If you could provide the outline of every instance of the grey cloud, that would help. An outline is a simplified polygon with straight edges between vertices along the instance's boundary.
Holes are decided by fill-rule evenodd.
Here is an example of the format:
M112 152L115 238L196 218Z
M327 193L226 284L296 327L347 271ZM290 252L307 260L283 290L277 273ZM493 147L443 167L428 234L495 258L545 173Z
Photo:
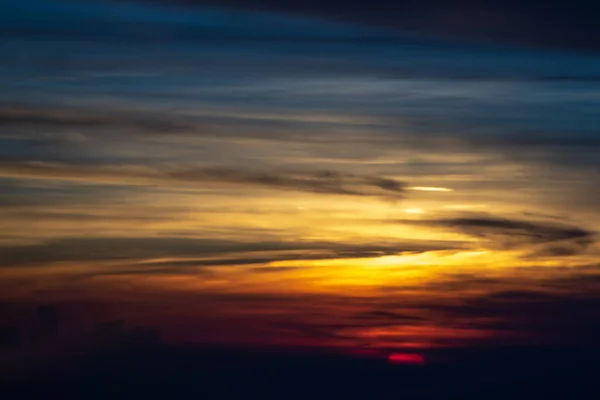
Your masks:
M175 260L165 261L141 265L140 268L160 268L169 267L174 269L187 267L252 264L260 264L277 261L325 259L373 256L375 254L396 254L404 252L420 252L445 249L456 246L455 243L446 244L442 243L416 242L359 245L329 242L291 242L279 241L247 242L199 238L195 239L189 238L164 237L160 238L77 238L57 239L37 244L16 246L0 247L0 267L45 265L60 262L79 262L152 260L158 258L174 258ZM194 260L181 260L186 258Z
M297 119L296 123L305 126L315 125L314 115L303 113L295 114L280 110L280 114L224 113L190 114L184 110L174 111L141 110L117 108L64 105L35 105L24 103L0 102L0 126L16 128L21 127L34 127L48 129L83 128L121 129L127 134L143 133L148 134L191 134L195 136L234 137L250 137L281 141L295 140L307 143L339 143L340 135L334 135L330 138L312 134L289 124L289 118ZM348 143L364 145L375 142L385 146L402 147L408 146L427 149L434 147L443 149L462 147L466 150L478 148L494 151L509 151L515 148L555 150L596 148L600 146L600 140L595 130L563 128L558 135L552 126L524 130L521 126L501 120L482 126L480 119L464 118L459 120L449 115L424 117L418 114L404 113L399 117L395 114L377 117L361 114L364 118L363 124L374 124L384 128L388 126L395 130L387 133L382 131L374 137L372 132L366 136L344 135ZM398 125L411 127L400 135L396 131ZM321 122L335 125L333 117ZM569 154L555 154L564 158ZM346 124L352 119L346 115ZM360 123L358 118L353 123ZM536 156L543 157L544 153Z
M227 266L268 264L272 262L291 261L314 260L341 259L339 258L366 258L399 254L397 246L392 248L380 245L352 246L341 244L331 244L329 249L325 243L315 243L309 254L303 253L308 248L300 248L296 251L292 248L286 249L281 253L273 254L273 253L263 256L237 256L233 258L178 260L173 260L153 263L151 264L175 267ZM424 251L428 244L424 242L422 246L418 245L402 244L399 248L406 249L399 252L412 251L419 248L417 251ZM267 271L264 268L258 267L253 271L257 272L281 271L295 267L269 267Z
M170 218L166 216L158 216L156 215L128 213L128 216L124 213L120 214L116 213L112 215L82 211L76 212L72 212L60 210L55 211L49 210L33 210L11 204L7 205L0 202L0 216L6 221L12 220L17 221L68 221L76 223L101 221L108 222L123 222L127 221L139 223L150 222L154 222L162 220L169 220Z
M533 251L532 255L553 256L570 255L584 252L595 240L595 233L584 228L555 222L511 219L485 215L481 216L448 218L433 220L402 221L408 223L450 229L486 241L493 246L499 246L505 249L512 249L529 248Z
M486 217L477 218L462 218L442 219L437 221L436 224L451 227L471 235L485 238L491 235L514 235L522 237L523 240L534 243L541 242L550 242L563 240L587 238L591 237L591 232L581 228L550 223L516 220L504 218Z
M254 186L273 189L288 190L324 194L381 197L391 199L399 199L404 195L405 183L391 178L326 171L254 170L218 166L182 168L157 168L141 166L118 166L106 167L56 163L5 163L0 164L0 177L19 178L72 180L90 183L104 183L128 185L132 184L151 185L181 185L186 186L207 183Z
M512 121L495 121L482 125L481 121L469 120L458 121L450 118L443 118L420 122L417 118L414 123L424 129L432 130L426 143L442 146L449 143L467 148L482 148L494 151L508 151L518 148L530 150L525 154L531 156L530 151L536 149L555 150L569 148L575 148L579 150L587 148L600 146L600 140L595 129L576 129L565 127L557 131L555 127L551 125L540 127L532 127L526 128ZM453 133L449 139L448 135L449 129ZM412 140L418 140L417 136Z
M169 276L178 275L176 276L186 275L190 276L195 275L210 276L213 274L209 271L200 269L193 269L185 270L166 267L160 268L147 268L145 265L138 268L131 268L131 267L124 269L96 272L83 273L75 275L75 280L89 277L104 276L149 276L147 275L156 276L160 276L162 275Z
M198 127L197 125L187 121L183 118L176 118L171 115L152 114L148 112L136 112L120 111L112 109L94 109L60 106L35 106L27 104L5 103L0 105L0 126L9 127L30 127L53 128L123 128L149 132L175 132L187 130Z
M326 194L336 194L365 196L402 197L406 184L395 179L372 176L366 176L342 173L331 171L304 172L286 171L256 171L217 167L184 170L168 173L172 178L194 181L210 181L245 184Z
M166 257L205 257L231 253L311 249L309 245L270 242L256 243L247 243L231 241L204 239L193 239L165 237L163 238L81 238L59 239L32 245L0 248L0 257L3 266L15 266L42 265L55 262L84 261L139 260Z
M124 107L59 105L0 102L0 126L6 128L4 132L0 132L0 136L21 140L31 140L36 143L54 145L58 142L66 142L84 138L64 133L72 129L80 129L89 137L94 136L95 130L102 129L100 139L117 132L119 135L151 137L157 135L167 135L192 136L196 138L247 138L283 142L320 143L332 143L339 142L340 137L330 138L326 135L314 134L314 126L334 125L343 123L328 115L320 116L321 120L312 113L298 111L280 110L276 113L258 113L215 110L189 112L185 108L180 110L142 110ZM360 123L359 118L353 123Z
M11 137L11 130L19 129L18 139L31 139L48 142L69 139L64 133L65 129L86 129L86 134L91 135L90 130L102 128L102 137L115 131L120 135L151 135L155 134L182 135L188 134L205 137L244 137L244 132L250 129L253 137L262 137L274 140L290 140L290 124L279 120L275 115L271 118L258 116L248 113L244 114L211 112L204 113L195 111L191 114L185 110L155 110L121 107L117 108L105 105L91 106L81 106L66 104L38 104L7 102L0 102L0 126L8 129L1 135ZM275 134L265 131L265 126L278 130ZM50 136L48 132L57 132Z

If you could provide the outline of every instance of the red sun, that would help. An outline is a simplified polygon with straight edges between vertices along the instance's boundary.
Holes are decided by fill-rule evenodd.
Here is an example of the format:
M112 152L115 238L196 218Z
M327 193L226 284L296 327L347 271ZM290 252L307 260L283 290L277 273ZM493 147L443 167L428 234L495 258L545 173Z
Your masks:
M388 363L396 365L425 365L425 361L424 357L420 354L410 353L393 353L388 356Z

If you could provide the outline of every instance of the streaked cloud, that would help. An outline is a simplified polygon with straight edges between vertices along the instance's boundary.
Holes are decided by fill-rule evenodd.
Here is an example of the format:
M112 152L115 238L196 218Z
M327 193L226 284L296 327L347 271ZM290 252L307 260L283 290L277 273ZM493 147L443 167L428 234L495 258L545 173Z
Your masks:
M135 262L140 268L151 266L168 266L174 269L197 266L227 266L261 264L284 261L291 261L378 257L384 255L461 248L457 242L406 241L402 242L353 244L340 242L280 241L240 241L203 238L161 237L127 237L121 238L97 237L71 238L57 239L28 245L8 246L0 247L1 259L0 266L7 267L44 265L58 263L112 261Z
M449 229L483 240L492 248L509 249L519 249L523 248L535 251L539 255L556 256L577 254L584 251L596 241L594 231L554 221L521 220L484 215L440 219L434 220L418 220L407 222L413 224L421 224Z
M298 171L279 171L243 170L225 167L167 168L162 169L142 166L120 166L96 167L61 164L37 163L5 163L0 166L0 176L7 178L28 179L50 179L85 182L98 184L183 185L198 185L204 183L239 185L247 185L275 189L301 191L314 193L359 196L371 196L394 199L401 198L404 192L405 183L392 178L372 176L364 176L327 171L308 172Z

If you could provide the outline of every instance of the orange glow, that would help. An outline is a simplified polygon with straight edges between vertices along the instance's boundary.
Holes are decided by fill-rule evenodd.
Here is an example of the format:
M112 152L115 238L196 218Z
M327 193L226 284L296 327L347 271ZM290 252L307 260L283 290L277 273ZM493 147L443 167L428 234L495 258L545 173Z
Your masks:
M424 357L420 354L408 353L393 353L388 356L388 363L396 365L425 365L425 361Z

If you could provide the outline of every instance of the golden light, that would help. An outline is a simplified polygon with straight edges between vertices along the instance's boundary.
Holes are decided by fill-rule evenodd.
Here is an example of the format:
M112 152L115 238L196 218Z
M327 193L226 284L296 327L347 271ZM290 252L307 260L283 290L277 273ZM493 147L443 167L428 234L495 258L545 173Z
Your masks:
M453 189L444 187L436 187L420 186L414 186L416 187L411 187L407 188L410 190L419 191L440 192L449 192L453 191Z

